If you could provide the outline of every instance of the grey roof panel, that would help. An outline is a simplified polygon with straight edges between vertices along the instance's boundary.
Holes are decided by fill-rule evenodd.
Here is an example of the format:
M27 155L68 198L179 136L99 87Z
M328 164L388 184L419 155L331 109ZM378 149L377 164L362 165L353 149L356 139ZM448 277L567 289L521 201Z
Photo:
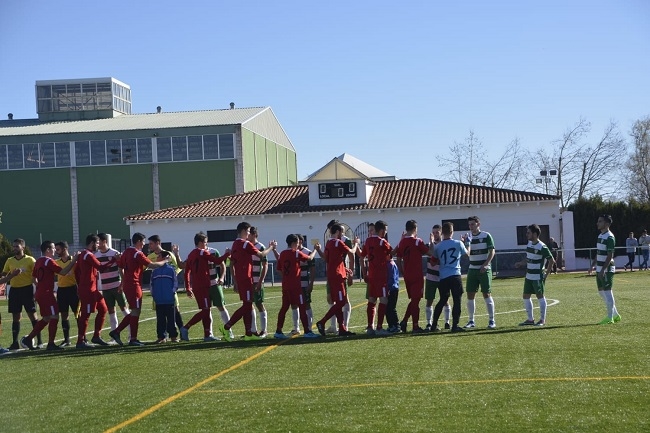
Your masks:
M151 113L143 114L123 115L112 118L104 119L61 122L41 123L37 125L21 126L7 126L5 121L0 129L0 136L44 135L66 133L104 132L113 131L151 129L210 126L221 125L235 125L243 123L266 109L266 107L252 107L252 108L175 112Z

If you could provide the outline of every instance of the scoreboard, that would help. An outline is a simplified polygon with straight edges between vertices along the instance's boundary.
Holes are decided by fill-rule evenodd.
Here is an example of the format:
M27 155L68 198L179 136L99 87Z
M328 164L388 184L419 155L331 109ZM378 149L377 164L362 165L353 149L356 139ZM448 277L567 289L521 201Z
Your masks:
M355 182L334 182L330 183L319 183L319 199L327 199L350 198L357 198L357 186Z

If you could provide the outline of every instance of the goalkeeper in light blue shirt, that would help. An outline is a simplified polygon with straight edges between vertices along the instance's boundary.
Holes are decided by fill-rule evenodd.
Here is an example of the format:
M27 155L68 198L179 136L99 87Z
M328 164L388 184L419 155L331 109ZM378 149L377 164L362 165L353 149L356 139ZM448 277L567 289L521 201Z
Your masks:
M464 292L461 277L461 268L460 260L463 255L469 255L470 245L470 240L467 235L462 237L462 242L453 239L453 223L447 222L442 225L442 234L443 240L435 246L433 254L440 262L440 277L439 288L440 298L434 309L432 325L432 332L437 332L441 330L436 326L443 308L447 304L450 294L453 298L452 319L452 323L451 332L462 332L465 330L459 326L462 296Z

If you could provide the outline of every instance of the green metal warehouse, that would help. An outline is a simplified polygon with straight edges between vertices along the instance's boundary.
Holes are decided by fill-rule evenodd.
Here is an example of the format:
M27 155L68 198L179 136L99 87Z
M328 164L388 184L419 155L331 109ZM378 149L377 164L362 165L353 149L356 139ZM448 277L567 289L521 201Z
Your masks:
M13 119L13 114L0 122L0 232L10 239L21 237L30 245L37 245L41 239L66 240L75 245L82 243L87 234L99 231L111 233L114 238L128 239L129 231L123 220L125 216L273 186L294 185L297 181L297 161L295 149L270 107L236 108L232 102L229 109L163 113L159 106L155 113L131 114L131 88L115 78L92 79L36 81L37 119Z

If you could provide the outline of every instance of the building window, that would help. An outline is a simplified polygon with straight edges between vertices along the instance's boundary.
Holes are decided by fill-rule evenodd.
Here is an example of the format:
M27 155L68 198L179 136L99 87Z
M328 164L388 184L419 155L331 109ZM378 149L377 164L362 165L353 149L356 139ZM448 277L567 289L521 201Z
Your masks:
M0 170L6 170L8 167L7 146L5 145L0 145Z
M122 139L122 164L130 164L138 162L137 160L136 143L136 139Z
M105 141L101 140L97 141L90 141L91 151L91 165L106 165L106 146Z
M185 161L188 159L187 152L187 139L186 135L181 137L173 137L172 139L173 161Z
M188 136L188 160L203 160L203 149L202 136Z
M203 137L204 155L204 159L208 160L211 159L219 159L218 139L218 135L204 135Z
M23 147L20 143L16 145L8 145L8 169L24 169L23 162Z
M469 228L468 221L465 217L465 219L446 219L442 220L441 224L443 224L447 222L449 222L453 223L453 228L455 232L459 232L464 231L464 232L469 231Z
M172 160L171 147L171 138L167 137L165 138L158 138L157 143L157 154L158 162L168 162Z
M106 140L107 156L107 162L109 165L114 164L122 164L121 151L121 140L117 139L110 139Z
M75 143L75 166L86 166L90 165L90 145L89 141L79 141Z
M150 163L153 161L152 156L152 140L149 138L145 138L143 139L137 139L137 151L138 163Z
M70 142L61 142L59 143L55 143L55 147L56 167L68 167L71 165L70 154Z
M234 159L234 134L219 134L219 159Z
M39 154L39 145L36 143L32 144L23 144L24 168L39 168L40 155Z
M517 245L528 245L528 240L526 235L527 231L527 226L516 226ZM541 232L539 238L543 243L548 243L550 238L549 225L539 225Z
M50 168L55 167L55 147L54 143L40 143L40 168Z
M233 242L238 236L237 230L232 229L230 230L217 230L207 231L208 242Z

